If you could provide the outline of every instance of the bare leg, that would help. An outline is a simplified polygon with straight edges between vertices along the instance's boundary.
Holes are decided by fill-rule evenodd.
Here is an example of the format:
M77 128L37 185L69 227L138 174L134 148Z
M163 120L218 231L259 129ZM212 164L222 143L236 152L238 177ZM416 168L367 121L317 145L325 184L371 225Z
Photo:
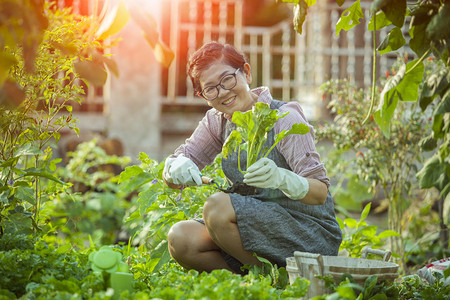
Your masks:
M169 250L172 257L182 266L187 269L194 269L200 272L205 271L209 272L215 269L226 269L231 270L220 253L219 247L213 242L204 225L194 220L188 220L179 222L172 226L168 234Z
M214 242L223 250L244 264L250 264L252 265L261 264L253 254L251 251L246 251L243 247L237 224L235 212L228 194L219 192L210 196L205 203L203 211L203 216L206 226L207 231Z

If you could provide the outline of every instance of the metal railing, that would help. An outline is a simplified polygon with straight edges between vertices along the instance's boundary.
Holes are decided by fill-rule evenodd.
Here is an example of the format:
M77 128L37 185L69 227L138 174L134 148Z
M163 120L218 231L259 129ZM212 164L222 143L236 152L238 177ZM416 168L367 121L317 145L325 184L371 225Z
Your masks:
M299 101L311 119L317 118L322 102L317 88L328 79L347 78L359 87L369 87L372 80L373 43L372 32L367 30L369 19L370 2L360 2L365 17L359 25L348 31L341 30L338 36L336 32L336 25L342 13L351 3L346 3L340 8L335 2L319 1L309 9L302 35L295 32L292 23L292 18L270 27L251 27L243 26L242 18L243 0L170 0L171 25L170 30L170 47L177 55L168 72L166 89L162 93L165 98L162 103L198 104L204 105L203 101L193 96L191 83L187 79L185 67L187 59L195 50L207 41L216 40L232 44L245 53L250 61L254 80L251 87L263 85L269 87L275 98L287 101ZM379 56L377 67L380 75L387 71L396 59L396 54ZM381 42L388 32L386 28L377 32L377 45Z

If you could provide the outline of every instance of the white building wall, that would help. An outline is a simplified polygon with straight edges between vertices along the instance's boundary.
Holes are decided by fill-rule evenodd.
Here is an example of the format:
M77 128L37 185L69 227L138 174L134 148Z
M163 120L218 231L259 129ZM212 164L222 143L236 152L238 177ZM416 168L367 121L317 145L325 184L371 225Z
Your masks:
M139 152L145 152L151 157L158 157L160 149L160 107L161 97L160 93L161 77L161 66L156 60L150 45L144 40L140 27L131 19L118 35L122 39L117 47L112 48L113 59L117 62L119 71L119 79L111 74L111 93L108 105L107 137L112 138L117 138L122 141L124 148L124 154L131 157L136 162ZM160 13L160 5L158 1L142 1L142 9L152 13L156 18Z

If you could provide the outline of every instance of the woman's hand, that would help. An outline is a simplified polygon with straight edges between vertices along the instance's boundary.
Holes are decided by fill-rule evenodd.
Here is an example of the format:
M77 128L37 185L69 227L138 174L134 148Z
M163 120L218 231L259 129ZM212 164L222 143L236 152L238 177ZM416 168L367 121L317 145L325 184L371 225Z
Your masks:
M165 162L163 173L163 177L166 182L171 184L180 185L202 185L202 182L199 169L192 160L186 157L181 153L178 157L174 158L167 158Z
M273 160L266 158L261 158L248 168L247 172L244 176L244 183L253 186L263 188L280 189L285 195L294 200L299 200L305 197L309 190L309 184L307 179L289 170L277 166Z

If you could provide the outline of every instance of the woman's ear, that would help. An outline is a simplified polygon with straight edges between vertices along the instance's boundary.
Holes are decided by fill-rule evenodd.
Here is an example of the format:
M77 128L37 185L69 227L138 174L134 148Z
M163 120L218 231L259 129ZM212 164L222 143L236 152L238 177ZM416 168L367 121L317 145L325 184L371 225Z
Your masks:
M247 63L246 62L243 66L243 68L247 81L248 84L251 84L252 80L251 69L250 65Z

